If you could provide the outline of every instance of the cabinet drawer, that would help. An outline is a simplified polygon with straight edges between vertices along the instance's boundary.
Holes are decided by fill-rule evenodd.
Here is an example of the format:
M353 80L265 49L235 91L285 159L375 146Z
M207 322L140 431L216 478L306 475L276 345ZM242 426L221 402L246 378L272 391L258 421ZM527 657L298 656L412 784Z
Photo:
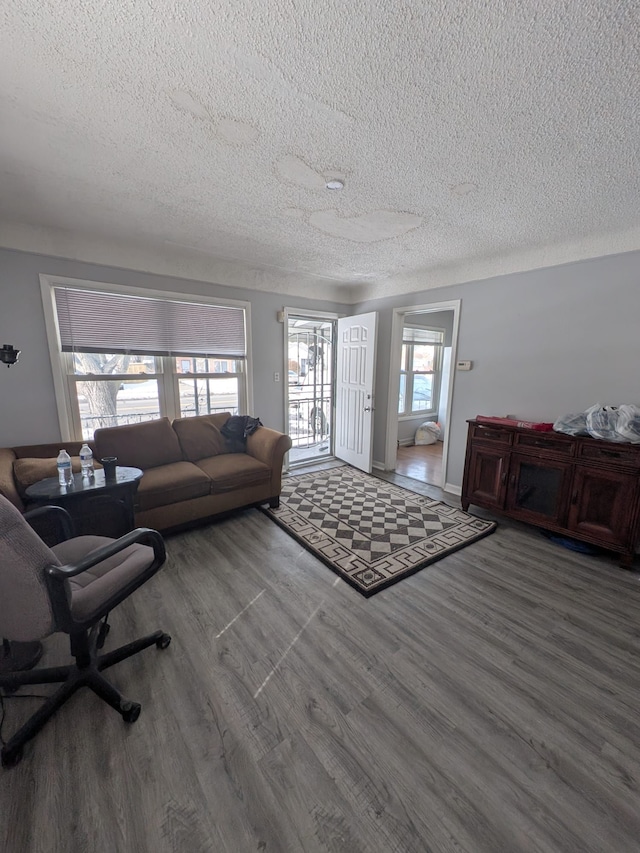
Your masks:
M595 440L592 442L580 442L578 454L580 459L605 462L613 466L640 467L640 446L634 445L624 445L612 446L611 444L601 445Z
M507 446L512 445L513 432L507 429L503 429L499 427L487 426L476 424L472 426L472 435L474 439Z
M565 457L569 457L574 456L575 442L570 439L567 440L556 435L523 433L515 435L515 443L518 449L524 450L541 451L553 453Z

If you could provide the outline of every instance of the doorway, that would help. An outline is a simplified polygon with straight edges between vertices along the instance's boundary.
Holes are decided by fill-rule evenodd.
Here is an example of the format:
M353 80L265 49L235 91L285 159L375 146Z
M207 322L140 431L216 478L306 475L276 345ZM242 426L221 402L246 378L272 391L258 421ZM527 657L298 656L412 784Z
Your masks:
M289 465L293 467L325 459L333 455L334 367L335 318L307 313L294 313L287 310L285 323L286 339L285 348L287 429L293 445L289 453Z
M391 350L385 469L404 475L441 488L445 487L452 399L460 309L460 300L394 309Z

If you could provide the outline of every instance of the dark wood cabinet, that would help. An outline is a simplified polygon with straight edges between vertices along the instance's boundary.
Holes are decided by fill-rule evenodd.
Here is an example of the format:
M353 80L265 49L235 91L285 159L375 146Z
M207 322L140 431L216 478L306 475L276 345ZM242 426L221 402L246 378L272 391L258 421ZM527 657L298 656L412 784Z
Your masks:
M507 426L494 426L471 420L469 426L461 504L466 511L472 503L534 525L619 552L624 566L632 563L640 532L640 446L615 444L586 437L574 437Z
M580 533L604 543L626 545L632 549L636 543L629 540L630 510L633 506L636 495L638 479L636 475L622 473L618 471L595 470L579 464L575 471L567 529L575 536Z
M510 515L532 524L549 522L559 526L565 526L567 503L567 496L571 483L572 465L565 461L539 459L519 453L512 453L509 462L508 488L506 508Z
M504 496L506 492L507 474L509 463L509 453L493 448L476 447L472 450L471 467L471 477L469 485L469 492L471 503L481 503L486 506L502 507L504 503Z

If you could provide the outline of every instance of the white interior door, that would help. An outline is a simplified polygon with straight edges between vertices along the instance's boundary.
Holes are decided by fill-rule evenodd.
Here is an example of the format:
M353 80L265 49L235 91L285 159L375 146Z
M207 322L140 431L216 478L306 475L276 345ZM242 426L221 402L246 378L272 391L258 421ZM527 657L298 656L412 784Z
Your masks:
M335 456L370 474L372 468L372 449L375 365L376 356L377 312L338 319L337 326L336 415L335 442Z

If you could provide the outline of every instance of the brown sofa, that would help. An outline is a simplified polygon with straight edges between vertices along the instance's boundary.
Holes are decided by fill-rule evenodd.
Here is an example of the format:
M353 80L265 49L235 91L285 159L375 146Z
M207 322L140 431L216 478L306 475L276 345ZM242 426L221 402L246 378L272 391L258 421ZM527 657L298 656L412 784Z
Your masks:
M97 430L91 445L96 458L118 456L118 465L137 467L144 471L136 496L136 525L165 530L241 507L268 502L273 506L277 505L280 493L283 456L292 445L289 436L263 426L247 439L245 452L233 453L220 431L230 413L175 419L172 424L167 417L139 424ZM0 448L0 491L21 510L25 508L25 490L28 485L56 473L55 459L62 445L72 455L75 470L79 470L79 442Z

